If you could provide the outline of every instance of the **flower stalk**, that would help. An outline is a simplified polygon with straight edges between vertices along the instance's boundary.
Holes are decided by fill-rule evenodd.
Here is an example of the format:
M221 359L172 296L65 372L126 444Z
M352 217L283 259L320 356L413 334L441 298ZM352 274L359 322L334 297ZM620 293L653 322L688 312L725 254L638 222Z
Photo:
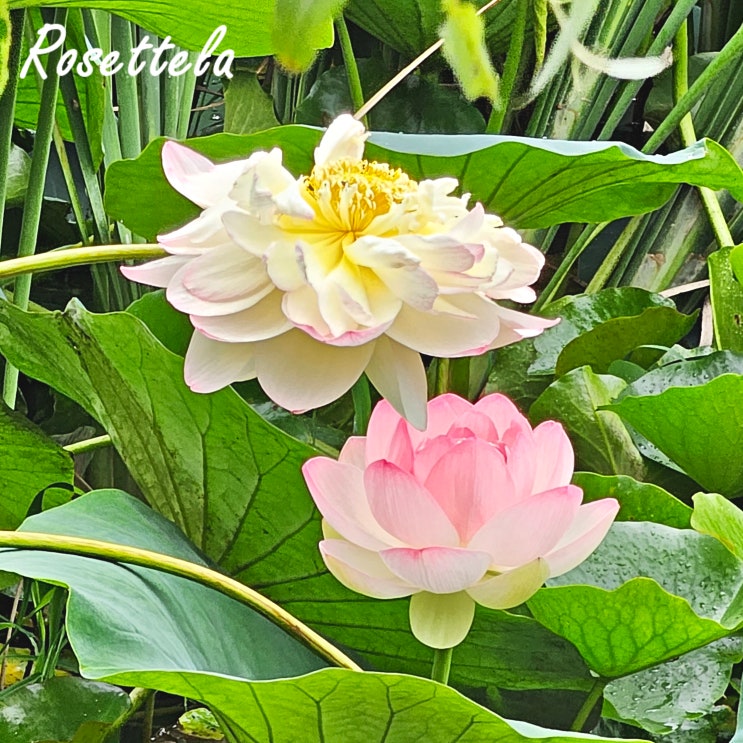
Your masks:
M354 109L359 111L363 106L364 100L359 71L347 26L344 16L342 14L335 20L335 25L342 52L350 93ZM368 120L366 115L362 115L360 118L365 127L369 127Z
M119 245L114 244L75 248L68 248L51 251L41 254L21 257L0 262L0 282L15 277L79 266L127 260L132 260L163 257L168 254L158 244Z
M581 732L593 710L602 697L604 689L609 679L597 678L577 714L571 726L570 730L574 732Z
M434 657L431 675L431 679L447 686L450 673L453 652L453 648L447 648L445 649L434 649Z

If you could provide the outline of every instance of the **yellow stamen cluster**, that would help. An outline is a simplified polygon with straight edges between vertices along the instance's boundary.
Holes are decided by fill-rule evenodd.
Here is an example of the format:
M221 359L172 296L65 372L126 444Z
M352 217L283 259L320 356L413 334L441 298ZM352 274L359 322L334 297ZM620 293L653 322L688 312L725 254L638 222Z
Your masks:
M387 164L373 161L350 159L341 159L324 166L315 166L309 176L303 179L307 201L313 202L328 216L323 206L332 205L338 219L338 226L345 231L357 233L363 232L374 218L388 212L393 204L401 202L406 195L417 191L418 184L399 168L392 168Z

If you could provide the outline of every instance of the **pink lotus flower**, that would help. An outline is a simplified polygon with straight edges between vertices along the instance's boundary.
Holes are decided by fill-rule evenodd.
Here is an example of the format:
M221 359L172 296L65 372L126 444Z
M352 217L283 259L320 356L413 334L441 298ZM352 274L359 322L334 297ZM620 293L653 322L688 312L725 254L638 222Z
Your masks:
M292 412L302 412L335 401L365 372L378 391L419 428L425 427L426 377L420 354L442 357L471 356L536 334L556 323L502 307L493 300L532 302L536 295L529 287L537 278L545 258L479 204L468 211L467 198L450 196L458 184L452 177L416 182L400 170L362 159L366 134L363 125L346 114L333 121L315 152L315 166L310 174L296 179L282 165L281 149L254 153L248 159L220 164L172 141L163 145L163 172L175 189L204 209L198 218L158 240L172 256L122 271L132 280L166 288L170 304L189 315L195 330L185 361L185 381L196 392L212 392L235 381L257 378L268 396Z
M533 429L510 400L500 394L488 395L474 405L449 393L428 403L428 428L422 433L411 426L384 400L375 407L366 436L349 438L336 461L325 457L310 459L302 469L315 503L324 517L320 551L329 570L345 586L364 595L384 599L410 596L410 623L414 635L428 646L441 649L458 645L470 630L476 603L494 609L510 609L529 599L549 577L561 575L585 560L603 540L620 507L614 498L582 505L582 490L570 484L575 460L570 442L559 422L547 421Z

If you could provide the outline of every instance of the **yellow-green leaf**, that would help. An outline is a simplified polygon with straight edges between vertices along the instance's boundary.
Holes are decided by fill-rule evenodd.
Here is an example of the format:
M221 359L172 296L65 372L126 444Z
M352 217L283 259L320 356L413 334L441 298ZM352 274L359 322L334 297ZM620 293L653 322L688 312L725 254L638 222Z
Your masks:
M342 10L347 0L275 0L272 28L272 39L275 55L282 66L291 73L299 73L307 69L312 64L318 49L333 45L333 20Z
M458 80L466 98L473 100L485 96L494 102L498 99L499 78L492 65L485 41L485 27L483 17L478 15L475 6L460 0L444 0L446 19L439 32L443 43L442 51Z

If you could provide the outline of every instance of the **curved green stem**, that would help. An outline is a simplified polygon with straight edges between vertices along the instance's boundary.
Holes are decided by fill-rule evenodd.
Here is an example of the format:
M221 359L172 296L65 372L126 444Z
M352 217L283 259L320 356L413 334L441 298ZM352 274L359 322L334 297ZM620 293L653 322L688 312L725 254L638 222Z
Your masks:
M329 642L285 610L262 595L234 579L209 568L170 556L139 548L85 538L26 532L0 531L0 548L30 549L77 555L148 568L188 579L219 592L255 610L334 665L351 670L362 670L357 664Z
M597 678L577 714L570 728L572 732L581 732L596 704L601 700L604 689L609 679Z
M154 696L156 690L139 687L135 687L129 692L130 706L123 712L121 716L114 721L111 726L111 731L119 730L134 717L136 713Z
M92 451L112 445L112 441L110 436L106 434L99 436L70 444L63 447L63 449L73 456L76 455L87 452Z
M684 21L676 35L674 42L673 99L676 105L683 99L688 90L688 36L687 21ZM714 191L706 187L699 187L698 190L717 242L719 247L732 247L735 243L717 198ZM697 139L691 114L687 113L679 122L679 130L683 146L691 146Z
M655 131L642 149L643 153L653 153L679 125L684 118L705 93L720 72L728 65L738 60L743 52L743 24L692 85L684 93L675 104L672 110ZM683 24L676 36L677 40L681 33L686 33L686 28Z
M0 281L13 277L62 269L75 266L129 260L166 257L168 253L160 246L156 244L140 244L138 245L103 245L78 248L68 248L46 252L41 254L12 259L0 262Z
M433 665L431 675L431 679L439 682L443 684L448 684L452 658L453 648L448 648L444 649L435 649Z
M358 68L346 22L342 14L335 20L335 25L342 52L347 79L354 109L358 111L361 109L364 103L364 97ZM369 126L366 115L362 115L360 118L367 130Z

